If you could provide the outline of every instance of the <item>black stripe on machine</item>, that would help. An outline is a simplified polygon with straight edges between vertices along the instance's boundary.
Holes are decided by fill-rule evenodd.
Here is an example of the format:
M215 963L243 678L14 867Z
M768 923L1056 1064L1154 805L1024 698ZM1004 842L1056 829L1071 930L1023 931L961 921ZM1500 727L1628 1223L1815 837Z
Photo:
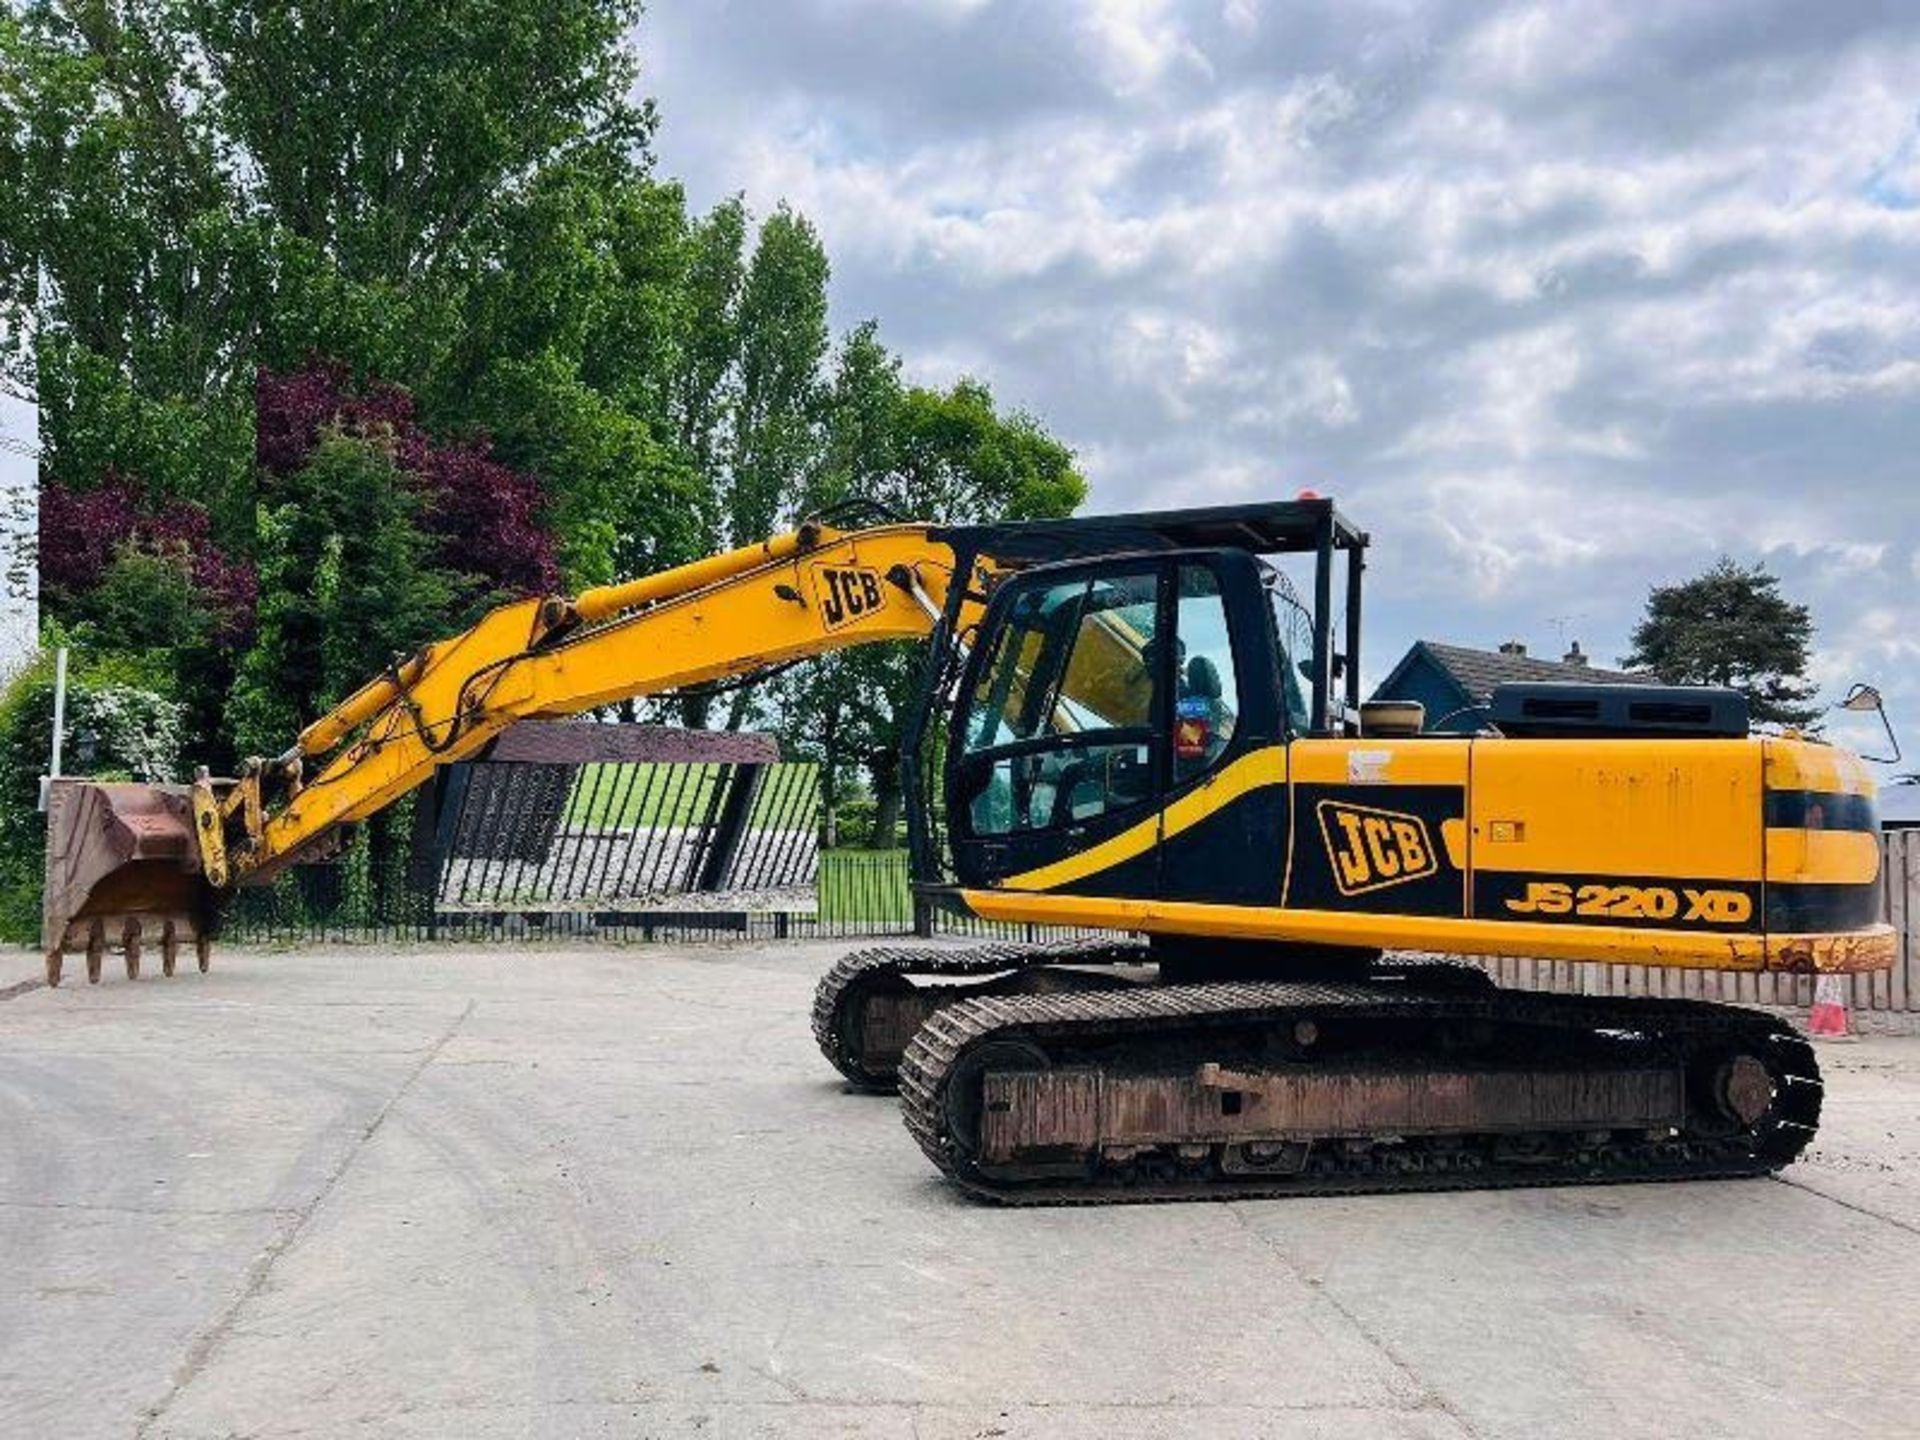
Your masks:
M1766 888L1765 911L1767 930L1776 933L1809 933L1860 930L1881 921L1882 891L1878 883L1854 884L1769 882Z
M1872 796L1807 790L1770 789L1764 792L1763 809L1764 823L1770 828L1856 831L1878 833L1879 820Z

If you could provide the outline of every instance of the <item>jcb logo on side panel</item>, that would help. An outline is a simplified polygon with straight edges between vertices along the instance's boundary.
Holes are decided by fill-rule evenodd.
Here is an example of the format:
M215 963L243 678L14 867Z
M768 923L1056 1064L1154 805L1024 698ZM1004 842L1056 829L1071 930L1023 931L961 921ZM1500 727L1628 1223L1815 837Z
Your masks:
M1321 801L1316 809L1337 889L1348 896L1436 874L1439 862L1426 823L1419 816L1332 801Z
M840 629L882 608L885 598L879 574L868 568L819 565L812 568L816 600L824 628L830 631Z

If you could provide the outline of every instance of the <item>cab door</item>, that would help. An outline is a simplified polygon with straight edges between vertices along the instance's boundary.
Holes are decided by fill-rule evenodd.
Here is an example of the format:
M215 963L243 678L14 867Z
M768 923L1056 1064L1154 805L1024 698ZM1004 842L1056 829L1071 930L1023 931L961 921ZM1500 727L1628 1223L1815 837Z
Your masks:
M969 665L949 735L948 802L956 875L963 886L1147 899L1158 893L1158 809L1166 786L1168 709L1169 566L1155 557L1051 568L1013 581L994 599L982 628L983 641Z
M1240 552L1195 552L1178 558L1171 573L1173 654L1171 728L1166 741L1168 768L1161 823L1160 897L1168 901L1239 906L1277 906L1283 893L1288 845L1289 693L1298 694L1290 663L1275 630L1263 566Z

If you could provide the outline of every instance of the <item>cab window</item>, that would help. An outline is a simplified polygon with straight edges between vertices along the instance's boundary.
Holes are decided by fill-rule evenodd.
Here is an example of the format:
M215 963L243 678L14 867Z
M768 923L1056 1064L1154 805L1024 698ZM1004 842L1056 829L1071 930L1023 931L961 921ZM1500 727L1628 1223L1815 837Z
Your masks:
M1232 742L1238 719L1238 682L1225 605L1217 575L1206 565L1182 564L1177 573L1175 696L1172 723L1173 778L1176 784L1197 777L1215 766Z
M1150 569L1134 573L1102 574L1029 590L1016 596L966 710L964 741L968 815L973 834L994 835L1078 823L1147 801L1152 795L1151 745L1157 662L1159 576Z
M1301 681L1299 661L1311 658L1313 652L1311 616L1285 576L1268 567L1264 579L1274 622L1276 654L1278 659L1280 688L1290 732L1299 736L1308 730L1308 712Z

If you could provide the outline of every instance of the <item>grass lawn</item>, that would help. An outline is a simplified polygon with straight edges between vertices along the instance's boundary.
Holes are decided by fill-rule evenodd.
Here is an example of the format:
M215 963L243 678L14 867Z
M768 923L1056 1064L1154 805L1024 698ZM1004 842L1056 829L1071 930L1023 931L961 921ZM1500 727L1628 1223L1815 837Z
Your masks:
M566 824L610 828L694 825L705 818L725 769L719 765L701 764L608 763L583 765L569 797ZM812 776L815 766L797 762L772 765L761 783L748 824L760 826L794 818L793 787L806 781L797 771Z
M913 915L907 851L833 850L819 855L818 914L821 921L848 924L910 924Z

